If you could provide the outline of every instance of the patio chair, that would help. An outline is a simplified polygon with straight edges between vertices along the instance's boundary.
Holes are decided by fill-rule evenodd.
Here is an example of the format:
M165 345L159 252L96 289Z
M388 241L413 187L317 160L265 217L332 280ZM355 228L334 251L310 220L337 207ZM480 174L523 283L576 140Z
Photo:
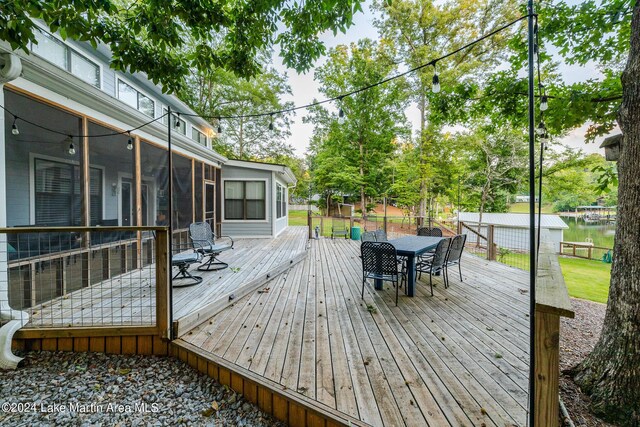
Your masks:
M416 235L421 236L442 237L443 235L442 231L440 228L436 227L419 227Z
M361 234L361 242L365 242L367 241L374 242L376 241L376 237L375 232L370 231L366 231Z
M386 232L382 229L379 229L374 231L376 241L380 242L384 242L388 241Z
M361 244L361 256L363 269L362 298L364 298L364 290L367 279L391 281L396 289L396 296L395 303L398 304L399 286L404 282L405 278L398 270L397 255L395 247L391 244L387 242L376 242L366 241Z
M189 236L192 242L193 247L195 251L205 257L209 257L207 261L198 267L198 271L214 271L223 269L228 267L228 264L222 261L217 258L220 253L227 250L233 249L234 242L232 238L228 236L219 236L226 239L223 243L216 242L218 239L212 231L209 223L205 222L190 223L189 230Z
M448 287L446 272L446 263L448 251L450 245L451 239L447 238L441 240L438 244L432 257L427 259L421 259L416 266L416 270L419 274L418 278L421 278L422 272L429 273L429 280L431 295L433 297L433 287L432 276L437 275L443 272L442 276L445 284L445 288Z
M345 239L349 239L349 230L345 219L339 218L332 218L332 224L331 239L333 239L335 235L344 235Z
M182 252L183 248L175 246L171 250L176 254L172 255L171 262L172 267L177 267L178 271L172 278L172 287L183 287L195 285L201 283L203 279L202 277L192 275L188 270L191 264L199 262L202 256L199 252ZM182 279L190 279L190 282L182 282L177 284L173 282Z
M447 280L444 286L448 286L448 267L458 265L459 269L460 280L463 281L463 278L461 272L461 258L467 236L464 234L456 235L452 240L449 249L445 266L445 273Z

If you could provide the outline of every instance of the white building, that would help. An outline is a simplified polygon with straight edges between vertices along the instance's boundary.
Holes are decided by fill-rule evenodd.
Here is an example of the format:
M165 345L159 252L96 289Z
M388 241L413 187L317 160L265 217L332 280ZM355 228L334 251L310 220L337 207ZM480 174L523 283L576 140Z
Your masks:
M489 225L494 226L494 242L500 247L516 250L529 251L529 224L530 218L529 214L523 213L483 213L479 231L480 234L486 237ZM540 227L549 231L553 243L555 248L559 248L561 240L563 242L563 231L569 228L559 215L542 214L541 218ZM479 213L475 212L461 212L459 215L459 220L474 230L478 230L479 217ZM475 234L463 229L463 233L467 234L467 241L471 242L475 242L477 238ZM536 224L538 224L538 215L536 215Z

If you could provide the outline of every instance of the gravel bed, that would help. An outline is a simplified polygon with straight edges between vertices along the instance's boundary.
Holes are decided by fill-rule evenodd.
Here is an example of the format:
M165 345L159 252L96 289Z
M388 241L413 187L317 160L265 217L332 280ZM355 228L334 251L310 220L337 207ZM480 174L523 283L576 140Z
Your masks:
M40 352L27 352L20 368L14 371L0 371L0 426L166 426L284 426L233 391L178 360L166 357L107 355L98 353Z
M605 304L572 298L571 302L575 313L575 319L561 318L560 345L560 366L561 372L574 367L584 359L593 349L597 342L601 331L606 310ZM575 384L570 376L562 374L560 378L560 395L567 409L572 420L576 426L614 426L601 420L592 414L589 409L590 399L582 393L579 387Z

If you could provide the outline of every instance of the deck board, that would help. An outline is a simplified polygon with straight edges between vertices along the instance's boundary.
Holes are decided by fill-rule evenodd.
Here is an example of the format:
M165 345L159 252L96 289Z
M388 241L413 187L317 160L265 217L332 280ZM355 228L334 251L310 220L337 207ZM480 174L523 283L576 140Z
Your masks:
M462 266L464 282L460 282L457 271L450 273L450 286L447 290L437 276L434 298L429 295L427 276L418 283L414 299L401 294L399 304L395 307L395 289L385 282L384 291L376 291L371 284L366 286L364 300L360 299L361 271L358 243L341 239L312 241L307 258L267 284L268 293L253 292L211 318L180 339L197 346L201 349L280 385L280 392L303 395L317 402L318 407L335 409L371 425L432 425L526 425L528 355L528 273L465 253Z
M114 326L137 326L154 325L156 311L155 294L155 266L151 264L141 269L135 270L69 293L63 296L29 309L32 321L25 327ZM192 274L203 277L202 284L186 287L173 287L173 314L176 321L240 288L245 284L281 265L288 263L298 255L306 251L308 231L306 227L289 227L275 239L239 239L235 242L234 249L222 253L220 259L229 263L229 268L218 271L204 272L196 271L196 263L189 268ZM173 275L177 270L173 268Z

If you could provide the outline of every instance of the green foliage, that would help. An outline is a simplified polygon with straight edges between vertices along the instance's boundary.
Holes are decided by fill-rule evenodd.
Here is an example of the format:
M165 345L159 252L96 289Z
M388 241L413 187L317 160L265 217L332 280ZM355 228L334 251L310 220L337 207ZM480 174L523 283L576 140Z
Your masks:
M344 111L344 123L339 124L337 111L331 111L323 106L314 107L305 121L315 124L314 134L309 151L309 162L316 192L327 196L332 194L357 196L366 204L364 197L379 198L392 179L384 173L384 167L396 148L397 140L408 133L404 110L406 105L405 84L401 78L342 99L336 106ZM350 46L339 46L330 51L327 63L316 71L315 78L320 84L320 91L328 97L334 97L377 82L395 72L393 46L383 40L379 44L367 39Z
M326 51L319 37L327 30L344 32L353 22L353 15L361 10L362 0L319 0L304 2L280 0L261 0L237 2L210 0L169 0L165 1L145 0L15 0L3 1L0 10L0 39L8 41L13 49L28 51L29 43L35 41L35 19L42 19L52 32L59 32L62 37L90 42L94 46L104 42L112 51L112 68L132 72L145 72L154 83L161 84L167 92L179 92L184 86L187 77L193 69L204 70L214 68L222 68L244 76L254 76L262 70L258 54L276 44L280 46L284 64L304 72Z

